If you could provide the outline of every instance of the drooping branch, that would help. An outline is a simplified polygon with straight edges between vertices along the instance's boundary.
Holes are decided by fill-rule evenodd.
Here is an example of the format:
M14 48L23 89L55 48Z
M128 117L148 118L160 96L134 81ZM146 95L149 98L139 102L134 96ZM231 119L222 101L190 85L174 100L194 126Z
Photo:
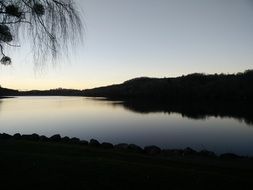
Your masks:
M12 42L17 43L20 34L21 34L32 42L32 47L34 54L34 59L35 63L45 63L50 58L54 61L63 51L67 51L69 46L73 45L81 39L83 30L82 23L74 1L70 0L0 0L0 46L2 57L6 57L4 53L4 46ZM5 64L2 60L7 60L3 58L0 63ZM11 61L8 61L9 64Z

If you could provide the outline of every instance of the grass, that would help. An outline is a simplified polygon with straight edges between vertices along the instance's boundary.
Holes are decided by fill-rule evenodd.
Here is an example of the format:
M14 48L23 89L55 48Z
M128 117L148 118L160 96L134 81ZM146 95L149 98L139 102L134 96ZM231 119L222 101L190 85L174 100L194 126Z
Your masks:
M138 153L114 150L109 150L87 146L47 142L41 142L21 141L10 139L12 140L0 140L0 165L1 173L0 184L2 188L25 188L46 189L50 188L75 189L166 189L198 188L209 189L226 188L230 187L244 189L252 187L253 165L251 160L225 160L206 158L179 158L173 157L151 156Z

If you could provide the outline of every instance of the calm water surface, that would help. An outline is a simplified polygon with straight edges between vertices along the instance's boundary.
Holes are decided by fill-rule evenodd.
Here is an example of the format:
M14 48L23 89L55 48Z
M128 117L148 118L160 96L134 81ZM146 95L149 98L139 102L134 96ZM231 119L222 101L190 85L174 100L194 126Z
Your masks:
M17 133L26 134L36 133L42 135L50 136L54 134L60 134L63 136L76 137L87 140L94 138L102 142L105 141L115 143L134 143L141 146L150 145L157 145L163 148L184 148L188 146L198 150L205 149L211 150L217 153L231 152L244 155L253 155L253 126L234 118L209 116L205 119L193 119L184 117L179 113L165 113L161 112L153 113L140 113L131 111L120 104L116 104L109 101L94 100L90 98L76 97L18 97L16 98L0 100L0 133L6 133L13 134Z

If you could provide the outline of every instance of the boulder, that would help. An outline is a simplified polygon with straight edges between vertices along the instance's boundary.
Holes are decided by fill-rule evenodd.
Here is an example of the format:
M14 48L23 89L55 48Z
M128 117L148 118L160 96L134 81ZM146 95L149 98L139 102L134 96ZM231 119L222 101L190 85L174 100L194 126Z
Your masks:
M81 141L79 140L81 139L74 137L70 139L70 143L77 144Z
M4 133L2 134L0 134L0 139L4 140L11 139L13 137L11 135Z
M184 151L185 150L179 149L164 149L164 151L163 149L161 153L166 156L182 156Z
M144 152L151 155L156 155L161 153L161 149L158 147L154 145L150 145L152 146L148 146L144 147Z
M198 152L189 147L188 147L184 149L182 154L183 156L192 155L196 155L197 153Z
M69 143L70 142L70 138L66 136L62 138L61 141L65 143Z
M128 148L128 144L124 143L122 143L115 145L114 148L120 150L127 150Z
M50 140L51 141L56 142L60 142L61 140L61 136L59 134L55 134L57 135L54 135L49 138Z
M35 141L39 141L40 140L40 136L39 135L34 133L35 134L29 135L23 135L20 137L24 140Z
M133 144L129 144L128 146L128 150L130 150L136 152L141 152L144 150L142 148L137 145Z
M174 149L172 150L173 154L173 155L178 156L182 156L184 151L181 149Z
M19 133L17 133L13 135L13 139L18 140L22 139L21 138L21 134Z
M39 135L34 133L35 134L32 134L30 138L31 138L32 141L39 141L40 137Z
M173 150L171 149L164 149L160 152L165 156L173 156L174 154Z
M22 140L30 140L31 136L30 138L30 135L29 135L24 134L21 136Z
M109 149L113 149L113 144L107 142L103 142L101 145L102 148Z
M235 154L231 153L224 153L226 154L222 154L221 153L220 158L225 159L237 159L241 158L241 157Z
M99 141L95 140L96 139L91 139L89 145L91 146L95 146L96 147L100 146L100 145Z
M89 144L88 141L84 140L82 140L78 143L82 145L88 145Z
M47 137L43 135L39 137L39 140L43 142L45 142L49 141L48 137Z
M207 150L203 150L199 152L200 157L201 156L208 157L216 157L216 154L213 152Z

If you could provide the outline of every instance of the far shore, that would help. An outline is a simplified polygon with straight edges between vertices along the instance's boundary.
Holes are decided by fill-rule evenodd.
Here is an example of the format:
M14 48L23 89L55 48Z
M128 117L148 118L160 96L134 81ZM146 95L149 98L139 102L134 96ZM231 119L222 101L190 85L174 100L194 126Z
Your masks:
M0 100L1 99L13 98L15 97L5 96L0 96Z

